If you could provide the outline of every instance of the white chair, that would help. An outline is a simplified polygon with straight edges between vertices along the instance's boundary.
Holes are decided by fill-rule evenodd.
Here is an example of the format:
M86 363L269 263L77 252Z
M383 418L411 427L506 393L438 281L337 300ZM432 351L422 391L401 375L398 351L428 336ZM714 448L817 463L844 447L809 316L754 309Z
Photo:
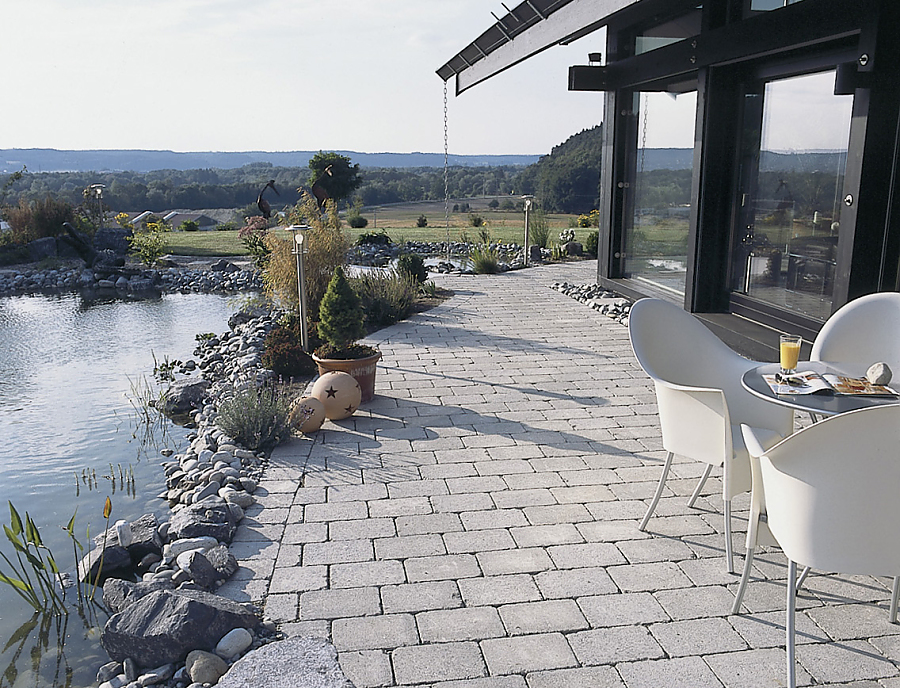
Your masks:
M813 344L810 360L829 363L851 375L863 376L870 365L877 362L886 362L900 381L900 292L881 292L860 297L844 305L833 314L822 327Z
M760 480L769 529L788 558L786 640L788 683L792 688L796 685L794 626L797 564L830 572L894 577L889 619L896 624L900 581L900 549L897 545L897 524L900 520L900 501L897 497L900 472L900 405L888 405L841 414L812 425L767 449L760 445L752 428L741 427L755 468L754 477Z
M642 299L633 304L629 317L629 328L632 347L638 362L655 384L663 444L668 453L655 494L639 527L644 530L661 496L675 454L708 464L689 501L693 507L713 466L723 466L723 488L726 560L728 571L734 573L732 544L731 501L733 497L749 490L751 485L749 460L739 428L741 423L768 430L769 442L773 444L792 431L793 411L754 396L741 386L743 372L759 364L736 354L698 320L678 306L658 299Z

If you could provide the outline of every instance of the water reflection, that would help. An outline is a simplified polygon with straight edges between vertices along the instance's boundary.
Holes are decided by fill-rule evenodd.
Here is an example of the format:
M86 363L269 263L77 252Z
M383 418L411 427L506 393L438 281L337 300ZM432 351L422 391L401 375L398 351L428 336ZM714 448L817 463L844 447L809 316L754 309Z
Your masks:
M164 503L155 497L164 487L164 476L158 464L161 431L169 434L164 444L177 450L185 441L186 430L166 424L153 428L149 438L140 433L131 399L152 372L155 358L191 359L197 333L227 331L227 319L237 306L227 296L176 294L146 301L85 301L76 295L0 297L0 487L0 505L7 501L31 513L49 547L60 557L60 569L74 569L74 552L64 527L77 508L77 537L87 545L86 533L103 533L103 501L114 494L116 518L133 519L148 512L164 515ZM69 620L50 621L31 618L33 610L5 586L0 586L0 640L8 638L0 655L0 686L92 686L97 667L109 660L96 639L90 639L98 620L71 615ZM152 448L144 456L140 448L149 441ZM66 638L66 652L55 643Z

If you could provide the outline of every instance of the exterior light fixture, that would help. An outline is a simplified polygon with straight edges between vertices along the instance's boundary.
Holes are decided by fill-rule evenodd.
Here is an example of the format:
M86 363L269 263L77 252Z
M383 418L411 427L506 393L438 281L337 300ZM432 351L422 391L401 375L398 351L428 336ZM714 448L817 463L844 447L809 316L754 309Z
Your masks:
M304 254L308 252L308 244L305 233L311 228L307 225L292 225L284 228L292 233L293 244L292 253L296 258L296 265L298 285L298 300L300 323L301 346L304 352L309 352L309 346L307 326L307 294L304 265Z
M528 267L529 263L529 216L534 197L533 195L523 195L522 198L524 201L524 238L523 261L523 266Z

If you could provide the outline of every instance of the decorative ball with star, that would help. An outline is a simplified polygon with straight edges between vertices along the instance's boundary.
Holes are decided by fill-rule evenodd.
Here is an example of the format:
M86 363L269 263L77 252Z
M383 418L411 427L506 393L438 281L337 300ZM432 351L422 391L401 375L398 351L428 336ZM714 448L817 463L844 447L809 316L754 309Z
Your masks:
M318 399L314 397L303 397L295 402L292 408L289 420L291 427L297 431L304 434L309 434L315 432L320 429L325 419L325 408L323 403Z
M340 420L351 416L357 409L361 402L361 390L357 380L347 373L336 371L328 371L319 377L312 387L311 395L321 401L325 408L325 416L331 420Z

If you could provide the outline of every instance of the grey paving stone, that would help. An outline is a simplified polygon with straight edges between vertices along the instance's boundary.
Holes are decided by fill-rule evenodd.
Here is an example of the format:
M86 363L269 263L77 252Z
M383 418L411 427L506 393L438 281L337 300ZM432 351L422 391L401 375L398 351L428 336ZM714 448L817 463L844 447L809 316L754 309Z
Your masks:
M879 656L873 645L861 640L853 640L836 643L821 643L797 645L797 659L800 665L819 683L835 683L892 677L897 675L897 668L889 659Z
M278 622L285 622L296 621L298 614L298 593L281 593L277 594L267 594L264 607L264 618L270 620Z
M779 688L786 685L785 649L759 649L710 655L704 658L707 664L727 688ZM796 670L798 686L810 684L810 677L798 663Z
M458 581L460 591L467 606L494 606L504 604L540 600L540 594L531 576L524 574L489 577L471 578Z
M328 524L323 522L317 522L313 523L300 523L288 524L285 528L281 542L285 544L304 544L310 542L323 542L328 539Z
M475 493L494 492L507 489L506 483L497 475L484 476L483 474L476 477L447 478L446 483L450 493L455 494Z
M413 557L434 556L447 553L441 534L425 534L375 539L374 542L376 559L405 559Z
M393 649L401 646L418 644L419 640L414 617L408 614L394 614L392 615L380 615L365 617L336 619L332 624L332 638L336 649L340 652L349 650Z
M668 621L669 617L651 593L621 593L618 594L581 597L576 601L592 627L605 627Z
M357 688L378 688L382 686L389 686L393 684L393 675L389 654L381 650L366 650L352 652L346 651L339 654L339 663L345 675L353 684Z
M553 632L557 631L562 632L581 630L588 628L588 623L574 600L549 600L500 606L500 616L509 635L527 635Z
M404 583L406 579L404 567L399 560L383 560L357 563L335 564L330 567L330 584L332 588L341 588L375 586Z
M577 632L569 635L568 639L573 651L581 664L591 665L610 664L660 658L666 654L647 629L641 626L620 626ZM669 685L663 682L658 685Z
M480 530L498 528L507 528L527 525L528 523L521 509L495 509L494 510L474 511L461 513L460 517L466 530Z
M488 668L492 674L526 673L531 671L573 667L578 663L564 636L558 633L547 633L545 634L483 640L481 646Z
M611 566L606 570L621 590L630 592L643 591L653 591L666 589L690 587L690 581L681 571L675 563L669 562L660 562L659 563L637 564L621 566Z
M625 559L615 544L608 543L587 543L583 544L573 544L552 546L547 548L550 556L557 567L561 569L580 568L587 566L610 566L627 563Z
M564 523L575 523L593 520L593 517L583 504L555 504L557 505L525 507L524 512L530 525L540 525Z
M382 605L385 613L418 612L433 610L456 608L462 606L462 600L456 581L435 581L433 582L414 583L395 585L386 585L381 588Z
M404 562L409 582L433 581L438 580L450 580L480 576L481 571L476 559L472 554L452 554L449 555L408 559Z
M734 594L723 586L709 586L683 589L665 590L656 593L656 598L673 620L682 620L706 617L724 617L730 613L734 600Z
M369 502L368 515L373 518L405 516L432 513L431 503L427 497L423 496L416 497L394 498Z
M372 540L340 540L320 543L310 543L303 545L303 551L302 560L304 565L329 564L356 562L372 560L374 556Z
M388 538L396 535L394 521L390 518L368 518L360 520L346 520L334 521L328 524L329 540Z
M533 573L554 568L553 563L544 548L516 548L497 551L480 552L476 555L482 570L485 576L496 576L514 573Z
M531 489L513 490L506 489L505 491L490 493L494 502L499 509L546 505L556 504L556 500L547 488L532 488Z
M618 592L618 588L609 576L604 567L588 567L584 568L541 572L535 575L534 579L542 594L546 598L554 598L577 597Z
M492 607L468 607L457 609L421 612L415 616L422 642L449 642L490 638L505 636L504 626L496 609Z
M670 562L677 562L694 558L693 551L679 539L660 537L652 537L654 538L620 541L616 544L629 563Z
M888 614L886 609L869 604L854 604L848 605L829 606L807 609L806 614L834 640L866 639L877 636L900 634L900 625L890 623Z
M650 625L649 630L670 657L713 654L723 652L734 652L748 649L745 641L724 618L704 618L681 621L674 621Z
M511 549L517 545L505 527L491 530L472 530L460 533L444 533L444 539L448 552L487 552L493 550Z
M574 524L553 524L538 526L527 526L508 529L510 533L519 547L530 547L582 543L584 539Z
M722 688L722 685L707 664L699 656L651 661L643 661L621 664L616 667L629 688L658 688L662 686L669 688Z
M431 504L435 512L448 512L459 513L467 511L480 511L494 508L494 503L489 494L478 492L476 493L468 493L444 495L438 495L431 497Z
M374 484L350 485L341 485L331 486L326 488L327 502L352 501L367 501L387 498L388 494L386 485L382 483L372 483Z
M405 536L437 533L437 534L463 530L463 525L459 515L451 513L428 514L396 517L396 528L398 536Z
M486 670L481 651L475 642L459 642L457 643L443 643L396 648L391 654L395 680L398 685L407 685L437 681L460 680L472 679L485 676Z
M530 672L526 677L529 688L626 688L615 668L608 666L601 667L589 667Z
M378 614L381 612L380 600L378 590L374 588L346 588L348 589L324 590L306 592L300 595L300 620L331 619Z
M269 583L269 593L295 593L324 588L328 583L328 573L327 566L321 565L311 565L307 566L296 566L285 568L275 568Z
M528 489L560 487L566 485L556 472L537 472L539 473L511 474L502 476L504 483L511 489Z
M390 499L443 494L448 494L447 484L445 480L416 480L393 482L388 485L388 491Z
M367 506L365 502L357 501L355 502L336 502L316 504L310 504L305 507L305 515L306 521L318 521L355 520L368 518L369 514Z

